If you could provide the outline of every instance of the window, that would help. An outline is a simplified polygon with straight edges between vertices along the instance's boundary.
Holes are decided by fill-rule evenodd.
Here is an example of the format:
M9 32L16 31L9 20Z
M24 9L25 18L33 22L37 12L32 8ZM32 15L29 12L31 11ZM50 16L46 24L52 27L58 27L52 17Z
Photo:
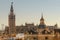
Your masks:
M48 40L48 37L45 37L45 40Z
M34 37L33 40L38 40L38 38Z

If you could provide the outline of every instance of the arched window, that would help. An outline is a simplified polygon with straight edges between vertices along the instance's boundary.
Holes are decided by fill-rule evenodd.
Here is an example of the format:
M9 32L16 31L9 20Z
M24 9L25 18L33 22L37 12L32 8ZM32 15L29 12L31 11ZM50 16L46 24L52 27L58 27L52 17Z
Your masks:
M48 40L48 37L45 37L45 40Z
M38 38L34 37L33 40L38 40Z

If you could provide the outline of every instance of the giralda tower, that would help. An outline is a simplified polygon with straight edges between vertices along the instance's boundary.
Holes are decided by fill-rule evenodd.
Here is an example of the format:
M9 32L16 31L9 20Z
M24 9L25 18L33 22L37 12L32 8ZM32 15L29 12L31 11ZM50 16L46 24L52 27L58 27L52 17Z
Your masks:
M9 29L9 34L13 34L16 33L16 29L15 22L15 16L13 6L13 2L11 2L11 4L10 13L8 17Z

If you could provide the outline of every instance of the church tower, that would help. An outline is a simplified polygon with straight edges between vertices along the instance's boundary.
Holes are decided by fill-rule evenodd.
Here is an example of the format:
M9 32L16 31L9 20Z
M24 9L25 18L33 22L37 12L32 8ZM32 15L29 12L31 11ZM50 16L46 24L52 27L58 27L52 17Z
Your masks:
M44 22L43 14L42 13L40 21L39 28L45 28L46 26Z
M11 4L10 13L8 17L9 29L9 34L13 34L16 33L16 29L15 22L15 16L13 6L13 2L11 2Z
M43 13L40 20L40 25L44 25L45 23L44 22Z

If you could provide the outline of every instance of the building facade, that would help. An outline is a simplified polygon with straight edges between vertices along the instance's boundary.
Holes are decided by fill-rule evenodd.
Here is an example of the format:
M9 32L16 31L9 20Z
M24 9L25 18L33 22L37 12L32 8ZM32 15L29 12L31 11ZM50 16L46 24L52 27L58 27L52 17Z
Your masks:
M15 16L13 6L13 1L11 4L10 13L8 17L8 24L9 26L5 28L5 34L12 34L17 33L15 34L24 33L24 40L54 40L58 39L57 40L60 38L60 36L58 36L60 33L60 31L57 30L60 30L60 29L56 29L58 28L57 24L56 24L53 26L46 25L44 21L43 14L42 15L40 20L40 24L38 25L34 25L34 23L28 24L29 23L25 23L25 25L16 26L15 23ZM55 38L56 38L57 39L55 39Z

